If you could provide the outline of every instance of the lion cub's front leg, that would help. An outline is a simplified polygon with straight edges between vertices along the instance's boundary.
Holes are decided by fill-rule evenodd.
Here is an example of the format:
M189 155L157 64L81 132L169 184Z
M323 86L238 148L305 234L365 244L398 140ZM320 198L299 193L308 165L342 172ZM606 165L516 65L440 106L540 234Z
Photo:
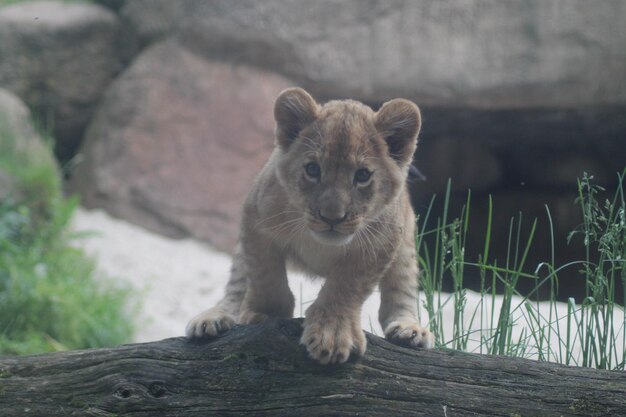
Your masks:
M407 242L406 246L401 248L397 256L383 277L380 283L381 303L379 313L379 320L386 338L396 344L415 348L420 347L429 349L434 347L434 337L429 330L421 326L417 317L417 265L413 242Z
M254 324L265 320L270 317L292 318L295 304L294 297L288 285L284 255L278 247L255 233L252 235L248 234L243 241L243 260L246 264L247 276L247 287L240 311L239 320L240 324Z
M247 274L241 245L237 245L233 259L230 276L224 297L215 306L203 311L191 319L186 328L186 335L193 338L212 337L228 330L236 324L239 315L240 309L247 287Z
M261 245L254 241L255 237L246 235L247 240L243 240L237 247L225 296L217 305L202 312L192 319L187 326L186 333L189 337L199 337L214 336L229 329L238 323L245 324L257 323L271 317L292 317L294 308L294 298L288 286L284 260L280 251L271 244L265 242Z

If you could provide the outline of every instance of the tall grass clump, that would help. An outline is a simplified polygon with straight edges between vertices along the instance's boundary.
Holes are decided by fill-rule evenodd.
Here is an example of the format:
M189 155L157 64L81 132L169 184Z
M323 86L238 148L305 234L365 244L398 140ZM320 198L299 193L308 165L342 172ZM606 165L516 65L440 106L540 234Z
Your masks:
M77 206L77 199L66 199L62 196L60 175L48 149L44 147L22 146L28 138L18 138L0 124L0 170L12 178L17 189L0 199L0 354L25 354L72 349L116 345L130 340L132 329L128 315L128 290L97 281L93 260L70 243L78 236L73 234L68 225Z
M443 215L433 220L433 200L420 222L422 227L416 238L421 273L420 280L423 305L438 346L460 350L528 358L603 369L624 369L626 354L626 312L617 303L616 284L621 282L626 289L626 205L624 195L625 170L618 178L618 187L614 196L601 202L598 198L604 190L592 182L593 178L585 174L578 182L578 202L583 214L583 224L567 237L568 241L581 238L586 250L585 259L558 266L554 260L554 240L550 211L546 208L546 214L549 221L552 252L547 260L537 265L528 265L527 256L533 243L537 222L531 221L528 231L524 233L524 220L521 213L509 221L506 257L498 261L490 256L492 231L493 205L489 200L484 246L477 259L466 259L465 244L469 226L470 194L459 218L448 219L450 183L445 194ZM556 302L559 272L576 267L585 283L586 295L583 300L569 299L567 303ZM463 279L468 270L480 276L480 292L472 295L464 288ZM532 280L534 289L526 294L519 294L518 285L521 280ZM453 291L450 295L442 292L444 280L452 280ZM548 300L539 301L539 289L548 289ZM446 309L452 313L453 321L443 319Z
M624 369L626 353L626 333L624 327L626 323L626 311L615 304L617 283L622 282L623 299L626 300L626 206L624 194L624 182L626 171L619 176L619 187L613 198L599 201L598 195L605 191L602 187L592 184L592 177L585 175L578 183L579 195L577 200L582 209L583 219L582 225L570 234L568 239L581 238L585 248L585 259L580 265L580 272L586 280L586 296L579 308L574 308L574 299L568 301L572 321L568 323L568 343L570 337L581 345L582 366L595 366L605 369ZM621 335L621 347L620 351L615 341ZM621 311L621 320L615 321L618 317L615 313Z

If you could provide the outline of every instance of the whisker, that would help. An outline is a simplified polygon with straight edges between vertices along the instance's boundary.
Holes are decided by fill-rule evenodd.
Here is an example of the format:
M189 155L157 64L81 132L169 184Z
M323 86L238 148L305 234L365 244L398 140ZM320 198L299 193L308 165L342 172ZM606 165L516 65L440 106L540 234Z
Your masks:
M376 243L379 248L382 248L388 258L390 254L390 250L393 246L393 243L390 237L384 231L374 227L370 224L366 224L364 231L366 233L370 236L372 240Z
M259 220L255 225L255 226L259 226L266 222L276 218L277 217L287 214L294 214L292 213L298 214L301 212L297 210L285 210L266 218Z
M361 231L360 230L355 233L355 237L359 251L365 256L366 256L366 252L364 247L364 243L363 239L361 235Z
M299 218L300 222L295 225L291 230L287 237L286 244L289 244L298 237L301 237L302 235L306 230L306 222L303 218Z
M297 218L293 219L288 220L268 228L266 229L270 231L275 231L279 233L289 228L289 226L295 225L299 223L302 219L303 218Z
M364 244L364 256L373 258L375 265L378 261L378 259L375 247L368 232L367 224L365 228L360 229L362 232L362 236Z

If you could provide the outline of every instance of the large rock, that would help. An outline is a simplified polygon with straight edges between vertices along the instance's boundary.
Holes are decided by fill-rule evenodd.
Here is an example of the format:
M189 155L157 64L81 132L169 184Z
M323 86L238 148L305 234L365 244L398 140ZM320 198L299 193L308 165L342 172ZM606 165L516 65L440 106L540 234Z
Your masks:
M515 107L560 107L626 103L626 26L623 21L626 11L626 2L619 0L593 1L585 0L473 0L459 1L347 0L343 1L229 0L203 1L135 0L123 6L121 13L133 25L143 42L148 42L172 32L180 35L186 45L210 56L258 65L278 71L307 86L319 96L332 97L349 96L371 102L382 101L395 96L405 96L423 104L452 107L466 106L492 108Z
M284 78L253 68L210 61L189 52L172 41L165 41L150 48L138 57L131 67L117 79L108 91L87 132L81 154L84 159L72 176L73 188L80 192L86 207L103 207L112 214L161 233L172 236L190 235L209 242L219 249L232 250L236 240L242 202L254 178L267 159L273 146L273 101L280 91L292 84Z
M104 89L122 68L125 50L122 46L122 27L116 15L103 7L92 4L55 1L37 1L17 4L0 9L0 85L16 93L34 110L40 122L53 129L57 142L57 153L64 159L72 155L78 145L85 126L91 117L96 104Z

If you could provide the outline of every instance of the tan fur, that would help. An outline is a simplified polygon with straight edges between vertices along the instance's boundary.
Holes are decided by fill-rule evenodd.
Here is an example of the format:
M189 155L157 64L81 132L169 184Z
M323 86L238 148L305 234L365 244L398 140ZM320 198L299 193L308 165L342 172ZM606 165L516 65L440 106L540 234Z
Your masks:
M316 301L307 309L301 341L312 357L323 364L345 362L351 353L364 354L366 341L360 325L360 311L364 301L379 284L381 295L379 319L387 338L401 344L414 347L433 347L433 336L420 326L417 317L417 268L414 239L415 221L405 184L409 165L415 150L421 121L418 108L408 100L397 99L386 103L377 113L357 101L332 101L320 107L303 89L293 88L282 92L275 103L276 148L255 182L245 202L240 237L225 297L214 307L196 316L187 326L187 335L191 337L213 336L237 324L257 323L269 317L293 317L294 299L287 282L286 263L291 262L310 274L326 279ZM367 169L371 176L364 181L356 180L359 169ZM315 167L307 167L312 163L319 167L319 176L315 176Z

